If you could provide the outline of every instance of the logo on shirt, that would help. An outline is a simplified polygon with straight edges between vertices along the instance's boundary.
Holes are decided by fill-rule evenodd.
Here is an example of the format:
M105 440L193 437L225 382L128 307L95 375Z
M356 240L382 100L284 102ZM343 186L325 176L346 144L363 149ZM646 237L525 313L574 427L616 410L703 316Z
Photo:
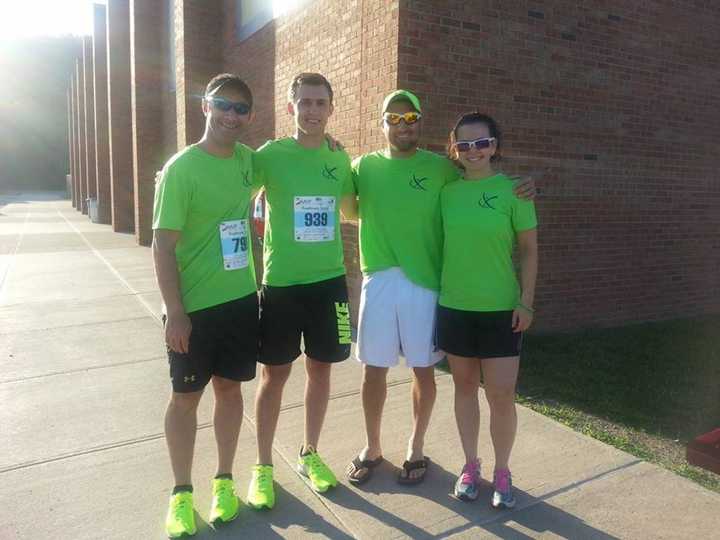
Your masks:
M413 172L409 185L414 189L418 190L427 191L427 189L424 184L429 178L427 177L418 177Z
M496 210L496 208L493 204L493 201L499 197L496 195L490 197L487 193L483 192L482 196L482 200L478 201L479 206L483 208Z
M249 171L243 171L242 174L242 178L243 176L242 182L245 187L250 187L251 185L251 181L249 178Z
M339 180L335 174L335 171L339 168L337 167L330 167L326 164L324 165L324 169L322 172L323 177L329 180L339 181L337 180Z

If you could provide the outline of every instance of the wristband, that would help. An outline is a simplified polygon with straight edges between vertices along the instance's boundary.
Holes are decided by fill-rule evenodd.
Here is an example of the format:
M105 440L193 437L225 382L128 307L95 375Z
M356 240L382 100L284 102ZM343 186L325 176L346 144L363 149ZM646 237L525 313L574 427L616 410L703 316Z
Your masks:
M519 303L518 302L517 307L519 307L534 315L535 311L531 308L521 303Z

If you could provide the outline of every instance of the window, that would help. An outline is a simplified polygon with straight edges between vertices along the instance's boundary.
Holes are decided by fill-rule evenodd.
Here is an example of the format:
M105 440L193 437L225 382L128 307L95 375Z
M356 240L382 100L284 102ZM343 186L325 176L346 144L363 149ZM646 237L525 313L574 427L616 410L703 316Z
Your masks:
M237 0L236 7L236 26L237 38L241 41L249 37L273 19L273 3L265 0Z
M310 0L236 0L236 32L238 40L242 41L253 34L275 18L283 15L301 7L307 4Z

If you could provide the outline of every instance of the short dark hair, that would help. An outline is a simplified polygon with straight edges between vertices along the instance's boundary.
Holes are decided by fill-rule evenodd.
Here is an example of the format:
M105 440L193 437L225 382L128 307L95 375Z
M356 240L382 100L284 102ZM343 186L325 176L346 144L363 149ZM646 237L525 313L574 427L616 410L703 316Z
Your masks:
M252 107L253 103L253 98L252 93L248 85L237 75L229 73L221 73L212 78L206 87L205 96L209 96L223 88L228 88L233 89L243 94L247 101L249 106Z
M334 96L332 88L328 80L322 75L318 73L306 72L296 75L292 80L288 90L288 99L294 103L296 99L299 87L304 84L318 86L324 86L328 91L331 105L333 102L333 96Z
M460 116L456 122L449 135L447 146L447 153L449 158L460 168L464 168L458 161L452 158L453 154L453 147L457 140L457 132L459 128L465 125L476 124L483 124L487 126L490 136L495 138L496 148L495 154L491 158L491 162L498 161L502 158L500 152L502 136L498 123L491 116L475 111L476 112L466 113Z

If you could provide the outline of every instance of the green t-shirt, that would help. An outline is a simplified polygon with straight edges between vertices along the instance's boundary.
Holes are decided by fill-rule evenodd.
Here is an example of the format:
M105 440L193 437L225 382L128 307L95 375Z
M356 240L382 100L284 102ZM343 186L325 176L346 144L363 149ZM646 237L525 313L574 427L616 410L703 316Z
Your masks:
M460 180L445 187L441 196L444 242L440 305L451 308L470 311L501 311L514 309L519 299L520 290L512 260L512 255L517 232L533 229L537 226L534 202L517 198L513 192L513 182L502 173L489 178L471 181Z
M167 229L182 232L175 251L179 274L183 306L188 313L221 304L256 292L256 282L250 238L249 207L252 194L252 149L237 143L233 157L224 159L213 156L195 145L189 146L172 157L165 166L155 191L153 229Z
M414 156L406 159L390 159L384 151L370 153L353 161L353 179L359 199L360 230L359 234L360 262L363 273L370 273L393 267L400 267L410 281L431 290L439 291L442 253L442 226L440 210L440 195L443 187L458 177L458 171L448 159L428 151L418 150Z
M292 137L265 143L254 155L255 185L264 185L266 196L266 220L263 257L264 265L263 283L273 286L286 286L318 282L345 274L340 223L340 204L342 197L353 193L349 156L343 151L331 151L325 142L321 148L311 149L302 146Z

